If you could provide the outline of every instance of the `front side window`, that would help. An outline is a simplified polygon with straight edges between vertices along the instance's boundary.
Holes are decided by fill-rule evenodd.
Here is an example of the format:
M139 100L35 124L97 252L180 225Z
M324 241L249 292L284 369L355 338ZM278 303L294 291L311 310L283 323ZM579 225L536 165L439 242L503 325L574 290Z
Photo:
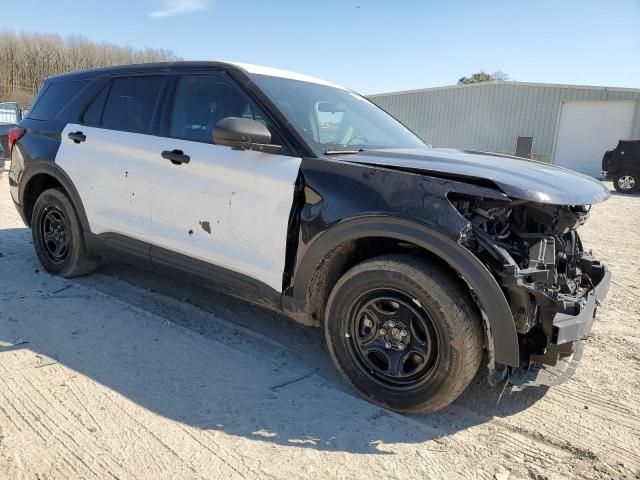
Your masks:
M319 157L329 151L338 150L424 148L429 147L403 125L388 114L364 98L350 91L337 87L278 77L254 74L252 77Z
M102 115L101 126L109 129L140 133L148 133L151 127L151 123L163 80L163 76L138 76L118 78L114 80L109 91Z
M260 111L247 96L227 79L224 74L195 74L181 77L177 89L171 119L170 133L171 137L201 142L213 143L213 129L220 120L227 117L239 117L250 118L260 122L269 128L269 125Z

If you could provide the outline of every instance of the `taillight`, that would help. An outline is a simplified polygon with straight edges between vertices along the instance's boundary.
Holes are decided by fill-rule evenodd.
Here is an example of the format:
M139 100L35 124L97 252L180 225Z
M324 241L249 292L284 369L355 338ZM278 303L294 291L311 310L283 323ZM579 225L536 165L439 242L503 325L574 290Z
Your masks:
M17 126L13 127L9 130L8 137L8 146L9 154L11 154L12 149L15 142L24 136L26 130L21 127Z

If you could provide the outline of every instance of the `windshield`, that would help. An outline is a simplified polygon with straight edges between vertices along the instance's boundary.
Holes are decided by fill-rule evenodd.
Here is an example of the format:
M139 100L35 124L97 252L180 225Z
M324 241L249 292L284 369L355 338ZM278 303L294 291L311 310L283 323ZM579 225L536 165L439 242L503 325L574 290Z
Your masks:
M255 81L276 105L318 156L345 151L356 153L361 150L380 149L425 148L426 144L400 123L385 112L364 98L350 91L336 87L277 77L261 75L252 75Z

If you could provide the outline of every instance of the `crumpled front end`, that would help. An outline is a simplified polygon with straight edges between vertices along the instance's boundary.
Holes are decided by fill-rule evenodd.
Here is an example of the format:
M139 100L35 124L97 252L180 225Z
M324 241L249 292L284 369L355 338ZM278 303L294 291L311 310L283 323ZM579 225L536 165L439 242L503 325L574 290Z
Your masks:
M500 284L510 305L518 334L520 357L520 368L511 370L509 380L515 390L532 385L554 385L571 377L582 354L582 342L589 335L598 306L607 293L611 279L611 272L583 246L577 230L588 219L590 205L556 205L517 200L486 199L451 193L448 198L469 222L469 227L463 234L460 242L477 256L492 272Z

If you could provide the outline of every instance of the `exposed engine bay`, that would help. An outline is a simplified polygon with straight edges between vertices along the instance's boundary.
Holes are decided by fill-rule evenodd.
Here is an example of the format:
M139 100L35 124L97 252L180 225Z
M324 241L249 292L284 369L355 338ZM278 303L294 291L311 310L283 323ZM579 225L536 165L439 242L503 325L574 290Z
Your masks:
M606 271L603 265L583 248L577 229L587 220L590 206L571 206L536 203L528 201L506 201L451 194L449 199L457 209L470 223L470 227L463 233L460 243L475 254L488 267L502 287L511 308L519 338L521 367L526 367L532 363L556 365L558 359L574 353L576 340L580 339L580 329L572 324L572 316L578 318L586 304L588 295L602 279ZM577 338L570 338L569 330Z

